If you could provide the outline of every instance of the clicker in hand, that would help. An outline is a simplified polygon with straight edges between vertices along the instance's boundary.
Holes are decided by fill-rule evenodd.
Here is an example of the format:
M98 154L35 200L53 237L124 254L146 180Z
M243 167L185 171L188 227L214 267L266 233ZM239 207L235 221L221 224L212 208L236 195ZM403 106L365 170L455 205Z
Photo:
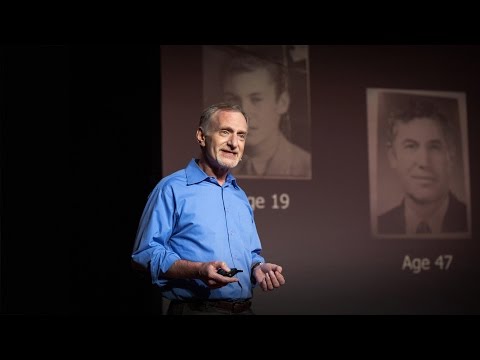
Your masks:
M217 270L217 273L223 276L229 277L233 277L235 275L240 272L242 272L244 271L236 268L230 268L232 269L228 272L221 268Z

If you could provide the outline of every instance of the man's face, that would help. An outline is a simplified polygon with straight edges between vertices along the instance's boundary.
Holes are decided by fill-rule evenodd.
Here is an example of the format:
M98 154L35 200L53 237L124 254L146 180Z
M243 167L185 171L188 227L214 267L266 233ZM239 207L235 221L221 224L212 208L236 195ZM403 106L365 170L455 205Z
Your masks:
M275 85L266 69L258 69L254 71L236 74L226 79L224 86L224 97L225 101L235 104L239 104L249 117L249 146L254 146L264 141L269 137L279 132L279 124L282 116L288 109L289 102L288 98L288 94L284 93L277 98Z
M427 118L417 118L407 123L398 122L395 126L394 130L395 136L392 146L389 150L389 158L391 167L397 171L408 196L419 202L424 202L426 203L440 199L448 193L449 189L449 179L451 167L451 157L446 140L441 128L434 120Z
M206 149L206 153L208 161L213 168L226 168L230 169L238 165L238 163L243 155L248 128L245 117L240 112L226 111L219 111L212 120L208 129L206 129L206 134L197 131L197 138L203 139Z

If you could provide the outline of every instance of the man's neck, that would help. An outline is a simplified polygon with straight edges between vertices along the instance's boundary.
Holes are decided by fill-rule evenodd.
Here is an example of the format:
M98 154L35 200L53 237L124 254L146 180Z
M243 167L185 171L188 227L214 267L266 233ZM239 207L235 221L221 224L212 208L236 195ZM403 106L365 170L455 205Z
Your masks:
M409 196L406 196L405 201L405 205L416 213L418 217L425 219L430 218L445 202L448 198L448 193L446 195L436 200L429 202L420 202L416 200Z
M264 141L254 146L249 146L247 142L246 149L246 153L248 153L250 157L261 160L264 159L268 160L274 155L277 150L277 148L282 136L282 133L279 132L272 134Z
M252 174L264 175L267 170L272 159L278 151L279 144L283 137L283 134L277 132L277 134L270 136L267 141L261 143L255 146L255 148L247 149L245 153L249 154L248 159Z
M209 176L212 176L216 178L217 182L221 185L225 183L229 170L228 168L218 167L220 168L215 168L210 165L204 156L203 156L199 159L198 163L199 167Z

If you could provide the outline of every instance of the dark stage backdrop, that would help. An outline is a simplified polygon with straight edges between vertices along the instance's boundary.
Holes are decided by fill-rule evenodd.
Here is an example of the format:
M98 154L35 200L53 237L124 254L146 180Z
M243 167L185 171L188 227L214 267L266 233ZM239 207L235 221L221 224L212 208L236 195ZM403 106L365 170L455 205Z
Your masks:
M480 48L476 46L323 46L299 47L286 47L285 58L295 62L295 54L301 63L297 68L305 71L296 84L297 110L304 118L293 140L311 153L311 179L240 178L239 183L250 197L266 260L283 265L287 284L271 294L255 290L255 309L258 314L329 314L480 313L480 297L479 190L479 165L474 156L479 153L480 83ZM460 154L454 181L460 197L467 205L469 230L457 236L438 237L376 236L373 210L382 206L376 203L385 189L392 191L396 186L372 187L382 180L371 176L387 169L370 172L371 167L383 164L385 158L372 153L377 147L372 146L373 134L381 134L381 130L369 131L369 127L382 121L372 115L384 111L373 106L393 90L402 93L441 98L456 114L460 147ZM154 173L168 174L186 166L189 160L200 152L194 136L201 111L214 97L212 88L217 80L213 54L201 46L162 46L161 51L161 110L162 140L152 151L162 153L162 169L159 162L154 163ZM308 100L300 105L298 91ZM379 96L373 100L367 97L368 91ZM395 194L387 193L382 198L394 198Z

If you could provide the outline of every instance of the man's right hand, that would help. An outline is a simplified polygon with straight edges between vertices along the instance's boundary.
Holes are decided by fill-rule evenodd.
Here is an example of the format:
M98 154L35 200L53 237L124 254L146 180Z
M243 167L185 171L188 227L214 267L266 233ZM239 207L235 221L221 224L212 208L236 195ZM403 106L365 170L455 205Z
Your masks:
M201 280L212 289L219 288L234 282L238 282L238 278L223 276L216 272L221 268L229 273L230 269L225 262L220 261L204 262L194 262L181 259L183 260L177 260L170 268L167 272L166 275L171 278L182 279L199 279Z
M199 277L208 287L213 289L222 287L231 283L240 281L234 277L228 277L218 274L218 269L222 269L229 273L230 269L225 262L219 261L215 261L211 262L200 263L199 273Z

